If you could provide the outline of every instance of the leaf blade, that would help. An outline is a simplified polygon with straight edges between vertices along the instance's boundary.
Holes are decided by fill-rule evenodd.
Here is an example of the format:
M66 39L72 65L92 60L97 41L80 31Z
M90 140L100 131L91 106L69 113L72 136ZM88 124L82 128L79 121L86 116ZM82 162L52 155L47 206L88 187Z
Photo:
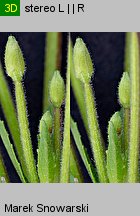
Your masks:
M96 176L94 174L95 170L93 173L93 167L91 162L86 152L85 148L82 143L80 134L78 130L77 124L73 121L72 117L71 119L71 129L76 145L83 161L90 177L93 182L96 183L97 181Z
M64 126L63 144L62 155L61 172L60 182L63 183L68 183L70 180L70 77L71 63L70 58L71 48L70 43L70 39L69 37L68 48L68 57L67 70L66 92L65 105L65 109Z
M45 115L49 113L47 111L43 116L40 122L40 127L38 151L38 166L37 164L39 178L41 183L53 183L54 181L54 151L52 143L52 129L48 127L48 122L45 118Z
M109 129L108 133L109 135L109 144L107 154L107 171L110 183L122 183L123 181L123 160L121 148L121 137L118 136L116 131L112 122L110 121L109 125Z
M9 136L5 128L3 121L0 121L0 135L4 144L5 147L12 162L20 178L23 183L26 183L21 167L19 162L18 161L13 148L12 144L10 143Z

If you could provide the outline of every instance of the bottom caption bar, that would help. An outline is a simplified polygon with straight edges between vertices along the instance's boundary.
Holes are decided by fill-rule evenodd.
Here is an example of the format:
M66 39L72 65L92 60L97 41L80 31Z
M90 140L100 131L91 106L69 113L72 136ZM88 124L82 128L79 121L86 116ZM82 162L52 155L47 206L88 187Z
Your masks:
M105 215L110 216L119 214L128 216L133 214L138 211L139 206L137 197L140 191L140 187L139 184L89 184L25 184L1 184L0 187L1 194L0 211L0 215L11 215L9 216L18 215L67 215L85 215L89 216L94 215Z

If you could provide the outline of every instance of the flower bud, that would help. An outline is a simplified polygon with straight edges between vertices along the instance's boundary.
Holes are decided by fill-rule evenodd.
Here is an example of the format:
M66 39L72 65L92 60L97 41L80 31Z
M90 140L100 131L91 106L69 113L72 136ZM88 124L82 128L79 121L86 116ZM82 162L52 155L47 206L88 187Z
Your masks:
M50 131L52 131L53 123L52 115L51 115L50 111L48 111L45 113L44 114L41 119L39 127L40 134L42 130L43 132L44 124L45 123L46 128L47 126L48 131L52 132Z
M24 74L25 68L25 64L22 52L19 46L17 41L16 40L13 36L9 36L8 41L6 45L5 56L5 62L6 70L7 74L11 77L13 81L21 81Z
M129 108L130 106L130 78L128 73L126 72L124 72L120 82L119 85L119 100L121 105L125 108Z
M112 123L118 135L120 135L122 130L122 121L119 110L118 112L115 112L111 118L109 122L109 128L111 123Z
M61 76L59 71L55 71L52 79L50 83L50 99L52 103L56 108L60 108L63 102L64 98L64 82L62 77Z
M75 69L76 77L82 81L84 83L89 83L94 70L93 67L92 61L89 53L87 49L85 44L82 39L78 38L76 41L74 48L74 65Z

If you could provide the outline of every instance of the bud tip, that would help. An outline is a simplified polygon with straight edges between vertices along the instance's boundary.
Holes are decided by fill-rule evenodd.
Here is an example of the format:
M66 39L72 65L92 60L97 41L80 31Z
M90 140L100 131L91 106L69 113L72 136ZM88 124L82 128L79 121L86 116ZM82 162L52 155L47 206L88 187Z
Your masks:
M14 80L12 81L21 81L25 70L25 64L22 52L19 46L17 41L16 41L15 37L11 36L9 36L8 39L6 46L5 55L5 61L6 71L9 76Z
M85 44L81 38L77 38L76 41L74 48L74 65L75 69L76 77L82 81L84 83L89 83L92 75L93 73L93 66L91 58L87 48Z
M52 79L50 83L50 99L52 103L55 107L60 108L63 102L64 98L64 82L62 77L61 76L59 71L55 71Z

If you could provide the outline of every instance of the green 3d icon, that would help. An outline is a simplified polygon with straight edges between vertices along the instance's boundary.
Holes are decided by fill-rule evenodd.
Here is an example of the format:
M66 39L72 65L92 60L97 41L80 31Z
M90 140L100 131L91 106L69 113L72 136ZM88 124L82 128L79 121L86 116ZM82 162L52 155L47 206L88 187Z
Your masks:
M0 0L0 16L20 16L20 0Z

